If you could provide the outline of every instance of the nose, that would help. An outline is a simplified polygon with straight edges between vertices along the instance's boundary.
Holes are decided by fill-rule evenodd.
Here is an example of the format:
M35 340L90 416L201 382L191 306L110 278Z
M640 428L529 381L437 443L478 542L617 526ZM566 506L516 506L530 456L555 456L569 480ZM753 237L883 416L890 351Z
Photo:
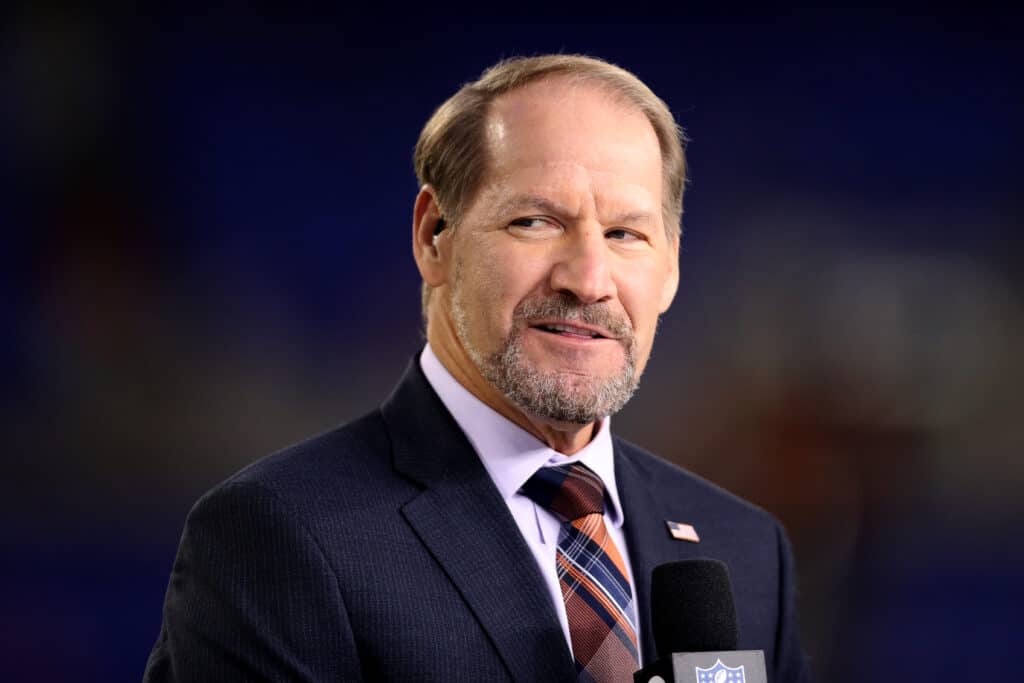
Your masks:
M599 227L595 226L578 231L562 248L551 273L551 287L555 291L575 296L581 303L588 304L609 300L615 296L616 288L610 269L608 248L603 233Z

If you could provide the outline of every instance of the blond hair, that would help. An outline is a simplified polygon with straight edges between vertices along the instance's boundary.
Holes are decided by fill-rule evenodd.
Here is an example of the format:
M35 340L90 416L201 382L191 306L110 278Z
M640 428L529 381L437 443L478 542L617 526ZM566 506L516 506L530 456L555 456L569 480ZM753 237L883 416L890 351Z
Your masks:
M464 85L435 111L422 130L415 148L414 165L420 187L428 183L434 190L439 207L449 226L456 226L478 190L487 170L488 152L485 139L485 126L491 103L499 96L544 78L558 76L598 86L642 112L651 124L658 140L662 159L663 193L663 221L670 238L680 237L687 168L684 149L686 138L666 104L632 73L608 62L588 56L570 54L512 58L504 60L485 71L478 80ZM431 289L424 283L422 303L425 317Z

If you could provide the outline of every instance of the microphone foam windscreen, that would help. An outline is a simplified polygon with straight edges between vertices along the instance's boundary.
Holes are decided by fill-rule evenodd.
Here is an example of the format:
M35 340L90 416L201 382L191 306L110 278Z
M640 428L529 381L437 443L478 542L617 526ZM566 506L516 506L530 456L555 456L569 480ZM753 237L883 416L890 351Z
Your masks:
M652 572L651 596L653 633L659 658L676 653L736 650L738 636L735 607L727 567L723 562L711 559L692 559L658 565Z

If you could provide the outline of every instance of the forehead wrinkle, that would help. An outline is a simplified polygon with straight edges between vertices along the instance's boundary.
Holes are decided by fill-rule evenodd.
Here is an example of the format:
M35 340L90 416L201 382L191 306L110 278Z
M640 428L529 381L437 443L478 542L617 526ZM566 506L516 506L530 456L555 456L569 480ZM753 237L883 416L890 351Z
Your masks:
M614 174L606 173L610 182L605 182L604 192L594 190L595 211L605 224L609 225L628 224L649 224L655 222L659 208L650 208L648 199L653 200L643 188L637 185L629 183L616 183Z
M591 215L604 225L631 225L655 223L658 209L648 206L654 200L641 186L626 182L615 172L593 169L577 163L559 161L543 163L529 168L504 174L493 180L484 191L481 202L491 220L503 219L510 214L523 211L536 212L576 221ZM533 180L516 187L515 179L525 173L534 176Z
M538 169L544 171L562 163L547 163L532 167L505 173L490 182L481 195L481 204L486 207L486 214L492 219L504 218L510 213L522 211L533 211L574 220L578 219L582 209L579 199L584 194L590 197L589 204L593 205L593 191L588 178L586 188L581 188L580 176L587 174L574 173L571 177L561 176L552 177L541 174L539 178L535 175ZM533 180L526 182L523 175L534 175ZM521 179L517 186L517 176Z

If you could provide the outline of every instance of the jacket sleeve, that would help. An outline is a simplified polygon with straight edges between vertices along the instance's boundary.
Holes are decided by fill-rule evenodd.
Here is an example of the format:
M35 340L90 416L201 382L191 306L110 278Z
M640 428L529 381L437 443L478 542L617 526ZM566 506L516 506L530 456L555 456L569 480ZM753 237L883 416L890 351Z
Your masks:
M209 493L197 503L187 519L167 591L160 634L148 661L144 682L246 680L347 681L360 680L358 655L336 576L311 533L272 492L254 484L230 482Z
M806 656L800 641L796 602L797 594L794 561L790 544L782 527L777 525L780 577L779 602L779 621L776 633L774 672L770 672L769 680L778 683L810 683L811 677Z

